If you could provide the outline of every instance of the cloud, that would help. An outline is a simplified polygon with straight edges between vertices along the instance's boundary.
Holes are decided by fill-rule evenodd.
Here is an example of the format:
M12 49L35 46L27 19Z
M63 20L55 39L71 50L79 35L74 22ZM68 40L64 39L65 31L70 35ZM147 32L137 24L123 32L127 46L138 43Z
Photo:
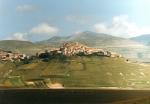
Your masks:
M41 23L43 24L40 24L32 28L30 28L32 29L24 33L22 32L18 32L14 33L4 39L7 40L21 40L25 41L26 39L26 41L31 40L35 40L35 41L39 40L40 42L40 40L50 38L50 37L55 35L55 33L56 33L60 30L58 28L51 26L50 25L46 23Z
M37 25L39 26L33 27L30 31L30 33L35 34L46 34L57 33L59 31L58 28L51 26L50 25L46 23L42 23L42 24Z
M22 12L29 12L34 11L38 8L33 5L29 5L27 4L25 5L18 5L16 8L17 11Z
M127 15L119 15L121 16L116 16L112 18L112 22L110 24L106 23L99 23L94 25L94 28L96 32L100 33L104 33L116 36L127 38L138 36L144 34L149 34L150 32L150 27L141 27L136 24L136 23L129 21L129 19Z
M11 36L5 39L10 40L22 40L23 41L28 40L28 34L26 33L17 32L15 33Z
M69 15L65 17L66 20L70 22L81 24L85 24L89 21L89 17L87 16L81 16L77 15L79 16L73 15Z
M72 34L76 35L80 34L84 31L76 31Z

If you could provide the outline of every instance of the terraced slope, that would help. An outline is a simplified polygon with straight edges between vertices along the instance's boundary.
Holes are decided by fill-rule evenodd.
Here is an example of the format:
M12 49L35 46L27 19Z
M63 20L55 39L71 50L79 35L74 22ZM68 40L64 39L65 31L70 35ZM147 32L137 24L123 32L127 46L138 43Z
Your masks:
M12 71L9 73L9 78L7 77L0 78L5 80L1 81L1 85L6 84L6 86L8 82L12 84L12 86L15 85L19 86L17 83L13 84L13 78L16 82L20 83L20 79L22 80L22 84L19 85L22 86L27 87L24 83L28 81L33 82L43 81L43 83L47 83L47 79L50 82L55 83L60 83L66 87L120 87L127 88L125 87L140 88L149 88L150 84L150 69L149 71L150 66L145 64L136 63L132 63L122 58L99 57L95 56L86 57L84 56L80 57L78 56L74 56L76 57L71 57L64 60L60 60L59 58L56 58L48 62L43 62L39 60L34 60L32 63L18 66L10 65L14 67L12 67ZM3 73L1 76L4 76L4 74L7 74L3 71L9 66L4 66L0 73ZM11 76L19 76L17 81L17 77L10 77Z

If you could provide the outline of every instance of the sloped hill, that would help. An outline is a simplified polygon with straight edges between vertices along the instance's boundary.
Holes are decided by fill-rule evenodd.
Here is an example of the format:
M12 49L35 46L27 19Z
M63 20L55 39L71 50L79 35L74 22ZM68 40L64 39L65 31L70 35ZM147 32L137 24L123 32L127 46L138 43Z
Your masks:
M66 37L53 37L47 40L39 42L37 43L45 44L49 44L56 47L57 45L57 47L64 42L70 41L74 41L79 42L85 44L89 46L96 47L136 47L143 46L143 45L137 42L133 41L129 39L119 38L121 37L115 37L110 35L99 33L92 32L88 31L86 31L75 35L73 35Z
M122 58L99 57L95 56L89 57L85 56L79 57L80 56L76 57L70 57L65 60L59 60L59 58L56 58L48 62L37 61L31 62L33 63L18 66L14 69L12 69L12 72L8 75L10 76L21 76L17 78L21 78L24 82L28 81L33 82L39 82L43 81L45 83L44 81L48 81L49 78L51 83L55 82L60 83L66 87L66 88L71 87L114 87L121 88L119 87L125 88L123 87L142 88L149 88L150 84L150 76L149 65L137 63L131 63ZM12 79L13 81L13 77L12 78L9 82L9 80L6 81L13 84ZM41 86L37 86L37 88L42 88L43 83ZM1 84L6 83L3 80ZM28 86L23 86L26 87Z
M143 35L131 38L132 40L142 43L146 45L149 45L150 43L150 34L146 34L144 35Z
M12 49L10 48L16 47L14 48L19 48L27 46L30 47L30 46L34 46L34 43L27 41L11 40L4 40L0 41L0 47L5 48Z
M68 41L66 40L70 37L67 37L55 36L51 38L50 39L37 42L36 43L36 44L41 45L48 45L54 47L58 47L63 43Z
M3 40L1 41L0 42L0 48L6 50L12 51L15 52L19 52L27 54L29 54L29 55L33 53L33 54L39 50L40 50L40 46L37 45L31 42L27 41L12 40Z

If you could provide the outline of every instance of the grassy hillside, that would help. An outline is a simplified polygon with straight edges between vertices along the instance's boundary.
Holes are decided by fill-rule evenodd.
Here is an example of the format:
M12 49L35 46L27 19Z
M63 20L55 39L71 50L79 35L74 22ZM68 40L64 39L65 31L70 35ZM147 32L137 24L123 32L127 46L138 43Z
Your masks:
M15 80L15 85L18 86L23 86L25 81L29 81L42 80L48 79L48 77L51 82L57 82L62 84L66 87L123 87L144 88L149 88L150 84L150 69L149 71L150 66L148 65L143 64L126 62L125 59L121 58L98 57L97 56L87 57L86 57L80 57L78 56L74 57L68 58L64 60L60 60L59 58L54 59L48 62L43 62L39 60L35 60L31 63L18 66L13 65L15 64L8 65L11 63L7 63L4 68L3 66L5 65L1 64L1 71L0 73L2 73L1 77L1 84L5 84L6 85L11 83L13 86L13 80ZM8 74L9 78L5 75L6 74ZM11 66L12 71L11 73L10 68ZM11 76L17 76L15 77L9 77ZM22 82L20 80L21 78ZM16 84L19 83L21 84Z
M1 41L0 42L0 48L4 50L7 50L15 52L19 52L24 53L28 55L33 55L40 50L44 48L44 46L38 45L34 43L27 41L12 40L3 40Z

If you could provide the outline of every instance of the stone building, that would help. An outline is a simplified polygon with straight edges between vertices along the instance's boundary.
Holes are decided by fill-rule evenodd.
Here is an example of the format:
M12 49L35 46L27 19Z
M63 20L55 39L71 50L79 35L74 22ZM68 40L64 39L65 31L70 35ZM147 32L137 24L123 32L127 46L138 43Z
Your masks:
M25 58L27 56L24 54L18 53L14 53L10 51L7 51L0 49L0 60L3 61L10 61L19 60L19 61Z

